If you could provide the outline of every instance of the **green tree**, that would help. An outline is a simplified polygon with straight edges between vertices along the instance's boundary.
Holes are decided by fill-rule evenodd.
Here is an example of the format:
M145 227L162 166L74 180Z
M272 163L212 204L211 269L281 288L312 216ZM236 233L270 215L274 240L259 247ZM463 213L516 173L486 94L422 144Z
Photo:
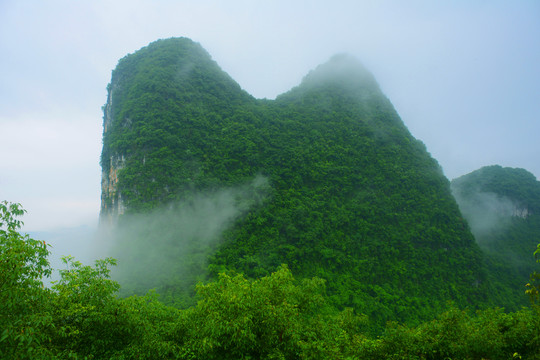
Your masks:
M294 359L303 358L310 359L325 358L340 359L352 351L351 346L358 342L357 336L366 318L356 315L349 309L340 314L330 313L324 295L324 280L315 278L297 282L288 268L284 265L275 272L268 276L251 281L239 274L235 275L220 273L217 281L202 285L198 285L197 290L200 299L197 305L185 311L179 324L177 342L182 344L182 354L188 359Z
M540 349L540 271L534 271L530 277L530 282L526 284L527 289L526 292L529 296L531 301L532 310L534 315L533 320L535 328L534 337L531 341L533 345ZM539 243L536 250L534 253L537 263L540 263L540 245ZM540 355L537 357L540 358Z
M49 356L43 345L49 340L45 329L51 326L52 318L48 310L50 292L43 287L42 278L51 275L51 270L47 257L49 253L47 244L43 241L32 239L29 235L20 233L23 222L17 219L26 212L20 204L1 201L0 207L0 358L40 358Z
M114 259L97 260L94 267L83 265L69 256L62 258L68 269L60 270L61 279L52 286L55 293L54 314L56 333L53 343L64 355L68 354L97 355L101 357L117 349L123 345L124 341L117 333L118 327L116 321L115 310L117 310L115 294L120 286L109 278L109 265L115 265Z
M533 305L534 306L540 306L540 272L534 271L530 277L530 282L525 286L527 287L526 294L528 294ZM539 243L536 250L534 253L535 259L536 257L536 262L540 263L540 245Z
M61 279L52 286L55 296L52 310L55 331L51 335L51 347L60 358L72 357L105 359L116 358L168 359L176 357L178 346L171 340L173 325L178 318L179 310L162 304L158 300L158 296L154 291L144 296L133 296L126 298L120 298L116 295L120 287L118 283L110 278L110 267L116 265L116 260L109 258L95 261L94 266L84 265L70 256L62 258L68 269L60 271Z

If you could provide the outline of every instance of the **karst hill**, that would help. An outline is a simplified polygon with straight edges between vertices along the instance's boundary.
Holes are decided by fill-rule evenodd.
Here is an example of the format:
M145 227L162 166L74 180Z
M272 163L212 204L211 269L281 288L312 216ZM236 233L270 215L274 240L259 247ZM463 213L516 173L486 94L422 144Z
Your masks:
M256 99L247 93L217 65L200 45L186 38L173 38L157 41L121 59L113 72L104 113L102 168L102 219L121 224L123 218L151 213L157 209L185 209L183 204L229 191L231 199L227 204L238 210L209 241L192 232L188 250L184 251L176 263L191 264L188 270L170 270L157 286L174 297L176 278L181 277L184 284L214 276L221 271L234 270L255 278L268 274L286 263L298 278L316 276L327 280L327 292L335 307L353 307L380 324L391 318L412 322L433 316L450 300L461 306L475 306L487 300L488 283L481 252L450 191L450 184L423 144L412 136L372 75L353 57L343 54L335 56L309 73L298 86L272 100ZM180 242L187 236L184 224L182 229L172 221L167 232L168 238Z

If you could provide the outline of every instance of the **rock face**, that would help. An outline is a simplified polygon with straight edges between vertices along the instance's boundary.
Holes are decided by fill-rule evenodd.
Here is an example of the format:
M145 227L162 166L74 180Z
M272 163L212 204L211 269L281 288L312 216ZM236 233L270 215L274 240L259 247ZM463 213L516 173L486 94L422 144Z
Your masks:
M118 189L118 173L125 165L125 156L117 153L110 155L108 161L102 161L101 199L101 221L105 220L110 223L118 215L123 214L125 210L121 193ZM103 130L103 137L105 138L114 120L113 113L113 86L108 86L108 97L106 105L103 108L104 113Z
M249 95L216 64L201 46L186 38L159 40L122 59L113 73L105 108L102 165L102 217L114 217L122 213L145 213L163 205L173 208L177 202L194 201L198 192L207 194L263 178L268 185L264 199L248 210L220 235L217 245L208 249L209 275L225 269L234 269L253 277L264 276L286 262L297 276L318 276L327 280L328 291L336 307L352 306L382 324L389 319L413 320L430 317L450 299L465 306L486 300L486 286L480 252L451 194L449 183L422 143L411 135L371 74L354 57L339 55L309 73L298 86L272 100L258 100Z
M124 213L125 209L122 199L122 195L118 188L118 173L125 165L125 156L116 154L118 155L111 155L108 168L102 168L102 180L101 187L102 191L101 200L101 215L110 219L110 221L113 215L120 215Z

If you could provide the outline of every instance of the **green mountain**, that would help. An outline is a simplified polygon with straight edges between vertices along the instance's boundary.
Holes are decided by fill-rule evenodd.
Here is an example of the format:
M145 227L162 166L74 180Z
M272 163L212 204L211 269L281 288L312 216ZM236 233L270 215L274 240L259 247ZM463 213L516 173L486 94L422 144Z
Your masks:
M108 88L109 97L104 109L102 205L102 222L117 222L124 231L118 243L119 264L128 263L134 289L144 281L140 289L155 287L171 302L189 302L190 293L179 289L227 270L234 270L254 278L269 274L285 262L298 278L317 276L326 280L329 299L337 307L354 307L380 325L390 319L414 322L434 316L450 299L462 307L486 303L488 286L481 253L451 193L449 183L423 144L411 135L371 74L355 59L347 55L337 55L308 74L298 86L272 100L255 99L224 73L201 46L184 37L157 41L120 60Z
M533 253L540 242L540 183L534 175L523 169L515 168L504 168L500 166L487 166L452 181L451 187L461 210L485 255L496 304L514 310L527 303L527 298L523 296L524 287L535 268Z

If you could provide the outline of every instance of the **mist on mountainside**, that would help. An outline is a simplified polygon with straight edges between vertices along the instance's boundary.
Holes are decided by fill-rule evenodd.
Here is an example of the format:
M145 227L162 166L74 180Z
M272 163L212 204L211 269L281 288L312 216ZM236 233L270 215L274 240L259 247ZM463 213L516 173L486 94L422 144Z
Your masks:
M194 293L193 285L200 280L204 280L207 273L207 258L225 232L235 221L239 221L246 213L260 205L269 194L268 180L259 175L249 182L235 186L203 191L194 191L182 200L156 208L148 213L129 214L120 216L116 225L102 228L101 246L105 255L118 259L118 265L113 269L112 276L122 285L122 295L143 294L152 289L157 289L159 293L170 300L173 295L175 304L185 305Z
M480 245L489 241L489 235L498 232L502 231L510 224L510 220L515 212L516 206L512 199L489 192L483 192L479 189L466 197L462 197L460 193L455 191L453 193L464 216L467 220L472 231Z
M540 183L536 180L535 176L526 170L517 168L504 168L497 165L483 167L473 172L453 180L451 184L452 192L463 214L467 220L478 242L482 244L495 235L504 232L510 225L513 220L520 219L527 219L532 215L538 215L540 207Z

